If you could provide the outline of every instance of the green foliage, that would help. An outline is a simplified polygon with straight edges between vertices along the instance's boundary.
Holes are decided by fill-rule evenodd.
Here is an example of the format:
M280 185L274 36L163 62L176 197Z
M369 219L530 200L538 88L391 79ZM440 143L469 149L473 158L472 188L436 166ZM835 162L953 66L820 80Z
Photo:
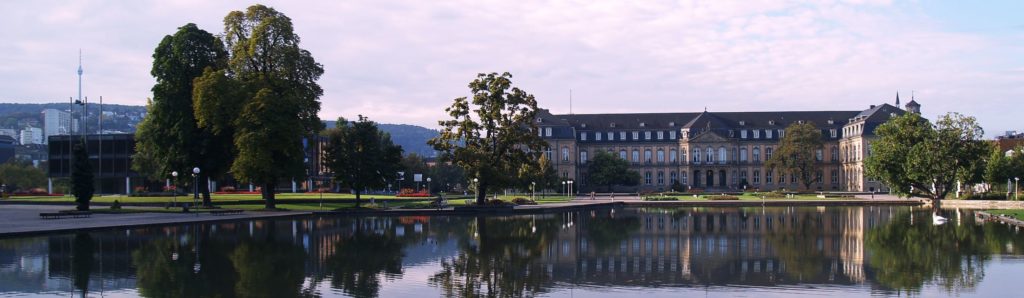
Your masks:
M334 179L354 191L356 195L356 207L361 203L361 194L364 190L374 188L383 188L390 181L394 181L397 177L397 172L402 169L402 148L392 143L390 136L386 133L379 131L375 123L360 115L358 121L350 123L342 118L338 118L337 127L324 132L328 138L325 150L324 164L334 172Z
M232 158L230 130L215 132L209 127L199 127L194 111L199 109L193 105L193 82L207 71L226 68L227 54L220 39L190 23L179 28L174 35L165 36L155 50L151 73L157 81L152 89L154 98L147 104L147 116L139 124L136 134L136 154L133 169L155 180L170 178L172 170L185 173L195 166L202 169L198 181L202 181L203 199L205 204L211 204L208 188L204 187L208 177L220 177L225 174Z
M984 159L990 151L990 145L981 140L983 131L974 118L952 113L943 116L933 125L913 112L892 119L875 130L879 138L872 145L872 151L865 161L866 175L875 177L890 186L894 194L906 196L923 196L934 199L944 199L950 191L954 191L957 180L967 185L980 182L985 168ZM910 193L912 185L915 193Z
M1024 148L1016 148L1010 156L1006 156L1006 153L1001 151L997 146L992 146L992 151L986 161L984 180L994 185L1000 185L1014 178L1024 177Z
M588 167L588 179L591 184L599 186L606 186L608 191L611 191L613 186L620 185L633 186L639 184L641 177L639 173L629 169L629 165L628 161L617 157L610 153L603 151L597 151Z
M518 186L525 186L527 189L535 183L535 187L533 191L539 191L547 189L556 189L560 183L560 179L555 168L553 163L544 155L541 155L537 163L535 164L526 164L522 165L518 174L520 181Z
M319 96L324 92L316 82L323 73L323 67L314 60L309 52L299 47L299 38L294 32L290 18L272 8L261 5L252 5L245 11L232 11L224 18L225 33L223 37L228 52L227 69L218 71L206 70L195 86L196 117L200 127L209 128L212 133L233 135L233 149L237 154L229 170L238 180L256 183L262 187L266 208L274 208L274 189L279 181L305 178L305 171L302 138L316 135L323 126L317 115L320 108Z
M810 189L810 185L814 182L816 173L821 170L821 162L816 159L816 150L822 149L821 132L810 123L794 123L785 129L785 135L780 142L778 147L770 159L765 163L769 171L781 170L784 173L792 173L799 179L806 189Z
M71 176L72 194L74 195L78 210L86 211L89 210L89 205L95 190L93 168L83 143L74 144L72 151L72 169Z
M541 151L547 144L537 134L538 129L535 123L538 107L534 97L517 87L512 87L512 75L506 72L500 75L496 73L480 74L469 85L473 98L460 97L455 99L453 104L445 110L452 119L439 121L443 129L438 137L431 139L428 143L442 153L442 161L450 161L464 169L468 176L479 179L477 195L477 202L483 204L488 188L492 187L499 188L513 186L518 182L517 174L523 164L536 164Z
M6 192L14 192L20 190L27 191L33 188L42 187L46 186L46 173L41 169L33 167L31 164L22 162L12 162L0 164L0 183L6 184Z

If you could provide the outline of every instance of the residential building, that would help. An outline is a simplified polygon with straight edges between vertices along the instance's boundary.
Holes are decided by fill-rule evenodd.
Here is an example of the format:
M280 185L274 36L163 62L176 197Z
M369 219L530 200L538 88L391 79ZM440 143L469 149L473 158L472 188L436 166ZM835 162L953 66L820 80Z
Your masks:
M65 135L70 134L71 124L71 116L69 112L67 112L55 109L46 109L42 111L44 120L43 123L44 124L43 128L44 132L43 139L46 143L47 137L57 135Z
M43 131L41 128L31 127L27 127L22 129L20 135L20 142L22 145L39 144L44 144L43 137Z

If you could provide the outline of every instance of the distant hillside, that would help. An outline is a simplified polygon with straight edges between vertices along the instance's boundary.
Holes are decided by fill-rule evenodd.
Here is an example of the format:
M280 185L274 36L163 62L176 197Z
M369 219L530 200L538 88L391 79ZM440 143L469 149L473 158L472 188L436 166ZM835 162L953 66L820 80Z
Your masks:
M379 128L383 131L388 132L395 143L401 146L406 154L413 152L423 156L430 157L436 156L436 152L427 144L427 140L436 137L439 133L438 131L419 126L403 124L386 124L378 123ZM324 121L327 129L335 127L335 121Z

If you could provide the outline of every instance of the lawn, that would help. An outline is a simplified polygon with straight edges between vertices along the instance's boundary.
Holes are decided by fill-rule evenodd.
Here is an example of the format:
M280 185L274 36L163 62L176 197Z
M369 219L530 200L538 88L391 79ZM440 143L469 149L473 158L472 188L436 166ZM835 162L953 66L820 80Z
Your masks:
M737 195L738 200L749 201L774 200L820 200L843 199L857 199L855 198L835 198L823 199L819 198L814 194L802 194L791 197L767 197L762 199L760 195L756 195L753 193L745 193L742 195ZM714 194L703 194L696 197L692 195L682 196L668 196L650 195L647 197L659 197L674 198L680 201L712 201L707 197L718 196Z
M116 200L122 203L169 203L175 200L180 203L192 201L192 196L188 195L175 197L171 196L145 197L137 197L113 195L114 196L98 196L93 198L91 202L96 203L112 203ZM258 201L262 200L261 196L257 194L211 194L211 198L214 203ZM13 197L4 201L13 202L62 202L73 203L75 199L71 196L63 196L59 197L47 196L29 197ZM278 201L285 202L289 200L317 200L321 198L320 193L278 193L275 197ZM373 198L378 199L418 201L431 198L405 197L397 197L390 195L362 195L361 198L367 201ZM326 201L355 201L355 195L351 194L328 193L323 193L322 198Z

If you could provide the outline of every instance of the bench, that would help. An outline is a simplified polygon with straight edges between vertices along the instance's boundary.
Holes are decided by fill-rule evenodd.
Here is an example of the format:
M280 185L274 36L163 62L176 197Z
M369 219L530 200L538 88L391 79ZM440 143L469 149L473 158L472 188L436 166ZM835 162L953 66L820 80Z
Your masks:
M91 217L92 212L86 211L61 211L63 212L45 213L40 213L39 216L43 219L56 219L68 217L75 218L86 218Z
M211 210L210 213L212 215L222 215L235 214L239 214L243 212L245 210L239 209L219 209L215 210Z

